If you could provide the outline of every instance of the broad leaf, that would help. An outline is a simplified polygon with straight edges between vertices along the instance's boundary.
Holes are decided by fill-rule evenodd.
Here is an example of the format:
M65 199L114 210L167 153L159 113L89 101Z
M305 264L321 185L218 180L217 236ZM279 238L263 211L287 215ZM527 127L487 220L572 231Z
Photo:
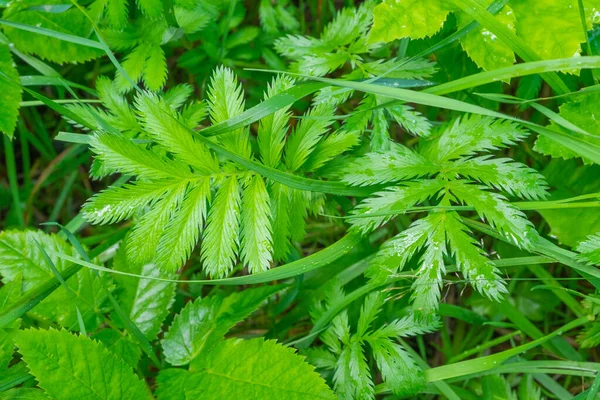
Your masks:
M125 399L137 400L146 399L150 397L144 384L134 373L130 366L120 359L109 352L103 345L84 336L75 335L66 331L29 329L21 332L16 339L17 346L32 375L34 375L39 384L52 398L63 400L90 398L111 400L116 399Z
M10 53L9 47L3 44L0 44L0 78L0 91L2 94L2 99L0 105L0 131L12 138L16 125L21 98L21 88L19 84L19 75Z
M40 244L49 255L59 272L64 270L70 264L51 253L60 253L79 258L77 251L58 236L46 234L40 231L5 231L0 234L0 275L5 283L11 282L17 279L22 280L23 293L27 293L38 285L50 278L55 278L55 274L47 263L36 243ZM100 317L96 314L98 309L106 300L102 287L101 279L89 269L83 269L66 281L75 296L75 300L81 312L87 328L94 329L100 322ZM50 319L69 329L78 329L76 311L68 294L64 288L60 288L45 299L30 312L40 317Z
M44 28L84 38L89 38L93 31L91 24L84 14L75 7L59 13L47 13L42 10L32 9L31 7L58 4L71 4L62 0L27 0L10 2L3 14L4 19L36 27ZM27 53L36 55L47 60L58 63L79 63L96 58L103 54L100 50L35 33L11 27L4 27L4 31L11 41L20 50ZM99 8L87 10L92 13ZM98 16L91 14L92 18Z
M196 374L187 382L186 399L194 399L198 398L220 400L224 398L241 398L251 400L263 400L294 399L298 400L329 399L333 400L337 398L310 364L306 363L292 348L258 338L250 340L229 339L220 343L211 351L203 357L199 366L202 371Z
M266 286L234 293L226 297L216 295L200 299L189 303L174 320L161 343L163 348L166 360L173 365L184 365L189 363L202 353L208 351L236 324L251 314L269 297L282 288L278 286Z

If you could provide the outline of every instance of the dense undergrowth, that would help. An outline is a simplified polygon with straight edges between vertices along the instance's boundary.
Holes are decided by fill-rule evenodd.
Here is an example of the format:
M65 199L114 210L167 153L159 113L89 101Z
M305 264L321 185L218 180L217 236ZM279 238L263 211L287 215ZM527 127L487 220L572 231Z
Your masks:
M0 0L0 127L4 159L0 171L0 399L366 399L381 398L458 399L594 399L600 397L600 295L600 3L596 0L385 0L381 1L91 0Z

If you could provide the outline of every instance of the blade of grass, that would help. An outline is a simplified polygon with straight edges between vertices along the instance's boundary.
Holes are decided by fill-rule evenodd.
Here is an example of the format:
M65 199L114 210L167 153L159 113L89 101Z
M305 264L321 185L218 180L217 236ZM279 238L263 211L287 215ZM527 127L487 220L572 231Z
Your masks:
M81 266L98 271L123 275L145 279L165 282L210 285L243 285L263 283L290 278L315 270L329 264L350 251L359 243L361 239L360 235L352 233L345 236L341 239L333 244L311 255L296 261L285 264L267 271L245 276L210 280L178 280L168 279L146 276L118 271L94 264L88 261L80 260L65 254L56 252L50 252L52 255Z
M20 202L19 191L16 168L16 164L13 144L7 135L1 135L3 136L6 164L13 205L19 226L23 227L25 226L23 213Z
M465 376L471 374L493 369L509 359L544 343L553 338L561 335L588 322L587 318L585 317L569 322L562 327L547 335L526 344L488 356L478 358L471 360L454 363L430 369L425 371L425 377L428 382L432 382Z

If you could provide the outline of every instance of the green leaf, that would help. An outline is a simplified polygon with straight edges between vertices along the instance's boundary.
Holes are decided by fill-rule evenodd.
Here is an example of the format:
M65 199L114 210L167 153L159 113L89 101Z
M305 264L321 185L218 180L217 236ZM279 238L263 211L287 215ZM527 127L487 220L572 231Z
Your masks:
M458 214L452 212L446 214L444 225L447 241L450 249L449 253L455 258L457 266L469 283L479 291L483 295L495 300L500 300L502 296L508 292L498 269L486 256L485 252L471 235L470 230L462 223Z
M376 6L373 10L374 23L369 35L369 42L373 43L380 42L389 42L395 39L400 39L406 37L417 39L433 35L440 30L449 13L449 9L443 1L437 0L424 2L417 0L404 0L400 1L392 0L384 0L383 3Z
M167 77L167 67L165 54L161 47L161 46L156 45L149 48L146 62L144 63L143 74L143 80L146 88L153 91L158 91L162 89Z
M514 51L494 34L485 28L478 27L460 39L462 47L473 61L484 70L489 71L510 66L515 62ZM510 6L505 5L503 9L493 17L510 31L515 32L515 25L516 21L515 14ZM473 19L463 12L457 13L458 27L459 29L467 25ZM480 3L491 3L491 1L480 0Z
M49 400L48 396L40 389L19 387L19 388L11 389L7 391L0 393L0 400Z
M262 177L256 174L250 181L244 190L241 207L242 212L241 247L241 258L248 267L250 273L265 271L269 269L272 261L271 212L268 192Z
M33 9L25 10L33 6L38 6L60 4L71 4L60 0L28 0L21 2L11 2L9 7L4 12L3 17L7 20L36 27L49 29L54 31L84 38L89 38L93 30L89 20L75 7L60 13L47 13ZM37 33L22 30L14 27L6 26L4 31L16 48L29 54L34 54L46 60L58 63L81 63L98 57L103 54L100 50L64 41L56 37L43 36Z
M164 234L168 224L184 201L187 188L186 181L177 187L163 198L157 202L156 206L143 215L135 225L126 243L127 250L127 254L131 262L143 265L151 262L155 259L157 249ZM170 264L168 267L172 270L178 268Z
M600 145L600 124L596 121L600 120L600 114L597 105L600 100L600 94L587 94L576 97L576 101L570 103L566 103L560 106L560 111L559 115L563 118L594 136L587 136L577 135L577 137L586 142L591 144ZM534 149L543 154L565 159L569 159L579 157L587 164L595 163L595 161L558 144L558 143L541 134L536 141ZM555 129L558 128L554 122L550 126ZM568 134L574 136L574 132Z
M157 247L155 262L159 268L168 271L173 271L179 268L186 262L197 243L205 221L207 212L207 204L210 199L210 192L209 179L198 181L188 189L180 207L164 228Z
M340 176L343 181L355 186L367 186L400 181L425 176L437 172L437 167L428 160L404 146L394 143L388 151L368 153L348 163L346 167L340 171Z
M508 202L506 198L499 194L487 191L485 187L466 183L463 181L455 181L450 184L450 190L461 202L473 206L479 215L487 220L489 224L503 234L510 242L519 247L525 249L531 249L534 240L539 236L536 231L533 225L520 210Z
M337 361L333 379L336 392L343 398L357 398L366 399L373 398L374 392L374 385L361 342L353 340L343 349Z
M550 200L558 200L587 194L600 192L600 181L598 177L600 173L600 166L596 165L588 166L582 166L574 160L565 161L558 159L553 159L543 171L551 187L555 188L551 195ZM548 223L551 229L551 235L555 236L560 243L573 247L590 235L600 231L600 215L596 208L576 208L572 209L546 210L538 211Z
M232 327L255 311L270 296L280 290L281 286L266 286L234 293L226 297L215 295L197 300L189 303L174 320L161 343L163 348L166 360L173 365L185 365L189 363L201 354L208 352Z
M112 354L102 345L84 336L74 335L66 331L29 329L21 332L16 339L17 346L32 375L34 375L40 386L52 397L60 400L89 398L108 399L129 399L133 400L146 399L150 397L144 384L133 372L131 368L123 361Z
M211 78L208 94L208 102L212 124L217 124L240 115L243 113L245 105L244 100L244 93L242 87L233 73L229 68L222 67L218 67ZM219 139L224 147L229 150L244 157L249 158L251 153L248 131L244 128L240 128L219 136Z
M579 260L586 262L591 264L600 265L600 233L596 233L595 235L591 235L584 241L580 243L577 247L577 251L581 253L578 257Z
M544 177L534 169L529 168L524 164L514 162L507 158L493 158L490 156L483 156L465 160L458 160L451 165L450 169L456 168L456 172L465 177L476 180L486 185L491 188L498 188L511 195L532 200L540 200L548 197L547 185Z
M419 269L417 270L416 277L411 287L413 290L411 297L415 314L420 318L426 320L430 320L437 311L441 293L442 277L446 270L443 256L447 253L444 214L431 214L427 217L433 227L433 231L428 234L425 251L421 257Z
M195 171L203 175L215 174L220 172L218 162L206 147L195 140L185 128L182 124L181 118L175 112L171 106L178 104L175 100L170 98L175 94L167 92L162 100L152 94L138 95L136 98L136 106L144 123L144 128L152 137L157 142L166 150L176 155L179 159L192 166Z
M538 3L533 0L513 0L510 4L515 13L517 34L522 38L544 59L554 59L574 56L580 53L580 43L585 42L578 12L577 0L553 0L545 1L544 7L537 7Z
M71 264L53 254L59 253L66 254L76 258L80 258L76 250L56 235L49 235L39 231L9 231L0 232L0 275L4 283L22 280L23 295L27 293L50 278L54 279L55 275L48 265L36 243L37 241L49 255L56 268L60 272L65 271ZM88 270L83 270L65 282L74 294L76 303L82 313L85 324L90 329L94 329L100 323L99 316L95 313L105 300L102 290L102 283L99 277ZM75 308L70 306L72 303L67 292L61 288L46 298L30 312L42 318L50 319L69 329L78 329L78 323Z
M402 186L388 188L384 191L375 193L373 197L368 198L362 202L353 210L352 215L361 218L350 218L350 222L353 226L353 228L358 229L364 233L370 232L389 220L393 215L383 216L378 216L368 217L372 213L383 213L387 211L402 210L423 202L428 199L433 197L444 188L446 184L443 180L433 179L431 180L419 180L411 182L407 182Z
M223 341L204 357L200 365L203 371L196 374L188 385L187 395L189 399L201 397L209 400L233 397L251 400L290 399L305 400L320 399L338 399L309 364L290 347L285 347L273 341L265 341L260 338L249 340L241 340L231 339ZM270 361L264 366L265 358ZM259 369L256 365L263 365ZM233 358L236 362L232 363Z
M287 132L287 126L290 116L289 109L289 105L276 111L272 114L265 117L260 120L257 134L257 138L262 162L266 165L275 168L280 163ZM294 81L290 77L283 75L278 75L269 85L265 94L265 100L293 87Z
M285 148L285 161L289 170L295 171L301 168L306 161L308 157L333 121L333 114L335 110L331 103L327 102L317 104L306 113L305 118L300 121L290 136Z
M427 217L414 221L410 227L388 240L383 244L370 263L366 273L369 278L384 281L390 276L402 270L407 263L415 254L421 248L425 245L429 233L433 231L435 227L435 221Z
M97 332L92 335L92 339L99 341L112 353L123 360L126 364L135 369L140 359L142 351L139 345L123 334L114 329L106 328Z
M398 396L407 396L414 395L422 391L425 385L425 381L422 370L416 364L407 352L398 344L389 339L377 338L368 340L373 352L373 356L378 367L381 372L382 378L394 394Z
M0 328L0 372L5 371L13 358L14 346L13 340L14 336L18 334L18 330L22 321L16 320L7 327ZM21 296L22 279L20 277L5 284L0 288L0 310L4 310L9 305L17 301Z
M239 246L240 208L241 199L239 183L235 174L230 177L225 179L218 190L213 203L208 214L207 225L203 235L202 258L204 269L212 277L220 278L228 275L233 268Z
M160 331L164 320L167 316L175 295L176 283L147 279L140 279L124 275L115 274L114 278L116 285L118 298L124 312L128 314L129 318L140 330L149 341L154 340ZM171 279L176 278L176 274L163 271L152 264L141 265L128 259L122 247L117 253L113 266L114 270L158 278Z
M420 152L434 162L442 162L476 154L482 152L488 152L512 145L526 137L527 133L510 121L504 121L476 115L471 115L462 118L458 118L452 122L445 125L444 131L437 139L426 144Z
M113 133L99 132L92 138L91 145L92 150L97 154L97 159L101 160L106 168L113 172L139 176L140 178L156 180L161 179L168 179L174 177L185 178L189 178L194 176L186 165L180 161L172 160L168 160L122 136Z
M0 108L0 132L4 133L11 139L16 126L21 98L21 88L19 84L19 75L10 53L9 47L3 44L0 44L0 77L0 90L2 94L2 105Z

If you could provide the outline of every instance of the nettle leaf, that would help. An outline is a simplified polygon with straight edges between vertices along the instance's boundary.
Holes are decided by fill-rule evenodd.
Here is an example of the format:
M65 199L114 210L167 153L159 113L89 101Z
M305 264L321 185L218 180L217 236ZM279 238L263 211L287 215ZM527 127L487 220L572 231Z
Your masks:
M516 61L514 53L510 46L484 27L478 27L460 39L461 46L472 60L484 70L492 70L510 66ZM505 5L495 16L496 21L512 32L516 31L515 25L516 21L515 13L509 5ZM458 29L462 28L472 20L472 17L461 11L456 12L458 25ZM489 5L492 1L479 1L485 5Z
M10 2L8 7L4 10L3 18L15 22L38 27L85 38L90 38L93 32L92 25L85 15L75 7L59 13L48 13L41 10L32 9L26 10L31 7L58 4L71 4L70 2L61 0L25 0L17 2ZM3 26L4 31L10 40L19 50L29 54L34 54L44 59L61 64L66 63L79 63L94 59L104 54L101 50L65 41L55 38L7 26ZM97 9L92 6L87 10L94 19L99 16L94 14Z
M101 344L81 335L74 335L65 330L58 331L53 329L45 330L30 329L21 332L15 340L23 359L27 364L31 373L39 383L40 387L53 398L62 399L78 399L87 398L112 399L127 399L136 400L151 398L144 383L134 373L131 367L123 361L112 354Z
M209 351L237 323L241 321L259 308L262 303L273 294L282 289L280 286L266 286L234 293L226 297L215 295L197 300L189 303L174 320L161 343L163 348L166 360L173 365L186 365L192 361L201 354Z
M18 387L20 388L14 388L1 393L0 395L2 400L48 400L48 397L41 389Z
M574 159L569 160L553 159L546 167L543 172L553 190L550 199L557 200L588 194L600 192L600 165L581 166L579 162ZM600 231L600 214L596 208L578 208L574 209L550 210L540 210L540 213L548 223L551 229L551 234L557 238L560 243L573 247L590 235Z
M433 35L440 30L449 13L448 4L442 0L436 0L424 2L417 0L404 0L400 1L390 0L384 0L382 3L375 7L373 11L374 23L369 35L369 40L371 43L382 42L389 42L393 40L408 37L415 39L422 38Z
M578 0L552 0L539 7L535 0L516 0L505 6L494 17L499 24L514 32L528 43L542 59L554 59L571 57L581 53L580 43L585 42L585 37L580 22ZM451 0L435 0L424 2L413 0L385 0L373 9L374 21L369 37L369 43L388 42L407 37L415 39L431 37L440 30L451 11L456 15L459 29L472 20L465 12L455 6ZM479 27L460 39L462 47L476 64L485 70L492 70L512 65L515 61L515 56L509 46L484 27ZM598 7L588 6L584 12L589 27L590 22L598 12ZM484 6L490 5L493 0L477 0Z
M592 264L596 265L600 265L600 232L590 236L584 241L579 244L576 249L579 253L578 258L582 261Z
M428 216L416 221L407 229L385 243L370 264L367 274L370 278L382 281L404 268L408 261L423 249L416 274L412 298L416 314L428 318L436 311L440 297L440 289L445 268L444 256L455 258L458 269L481 294L497 300L506 292L503 280L476 240L457 214L443 208L455 204L471 205L478 214L516 246L528 250L539 236L533 225L522 212L510 203L507 198L494 191L499 189L512 196L530 199L542 199L547 196L545 179L533 169L506 158L496 159L489 155L477 155L509 146L525 138L527 133L514 124L487 118L471 116L446 123L415 151L395 145L388 152L364 154L353 164L362 166L358 172L352 172L350 163L346 168L351 184L395 184L364 200L355 207L349 220L354 229L367 233L387 222L396 214L402 214L427 201L437 203L441 208L430 212ZM472 180L482 182L475 185Z
M142 279L115 273L114 279L120 304L131 320L149 340L154 340L161 330L162 324L169 311L171 305L174 300L176 284L152 279ZM177 279L177 274L164 271L151 264L140 265L128 259L124 248L120 248L117 252L113 264L115 270L127 273L163 279Z
M600 124L596 121L600 120L600 114L597 105L600 100L600 94L585 94L587 95L578 96L576 101L564 104L559 107L559 115L563 118L580 128L591 134L592 136L576 134L578 139L600 146ZM534 150L546 155L563 159L580 158L587 164L593 164L592 160L575 153L567 148L549 139L544 135L540 135L537 139L534 146ZM553 123L550 126L561 131L567 131ZM576 135L574 132L570 135Z
M230 339L221 342L203 357L198 365L199 372L187 376L183 384L184 399L206 398L204 399L241 398L255 400L263 400L288 398L299 399L329 399L333 400L337 398L321 377L314 371L314 367L304 361L304 358L296 354L293 348L280 345L274 341L259 338L250 340ZM182 384L181 376L175 375L178 384ZM171 385L170 380L162 383Z
M201 253L204 269L211 277L224 277L231 273L239 260L251 273L268 270L274 262L286 260L293 242L303 239L307 215L320 213L325 195L292 189L264 178L242 166L222 158L196 139L189 129L195 128L206 112L205 104L187 101L192 89L184 84L160 96L149 92L137 94L132 108L115 87L101 78L102 100L109 111L86 108L86 119L105 119L105 123L97 124L90 144L95 156L94 176L104 176L114 173L129 174L136 179L120 187L110 187L93 196L83 207L84 216L92 223L105 224L136 218L136 223L126 243L128 258L136 265L153 265L165 271L175 271L187 261L198 242L202 242ZM288 137L290 115L286 108L259 120L257 153L250 145L249 128L242 128L214 137L220 145L244 158L259 160L272 168L309 175L318 180L319 170L358 143L358 133L331 129L335 106L323 103L312 107ZM220 123L240 115L244 110L244 94L231 69L217 68L210 82L207 104L212 123ZM292 80L280 77L275 79L266 94L268 98L294 85ZM122 123L113 123L117 117Z
M18 334L18 330L21 324L21 320L17 319L8 326L0 328L0 372L1 372L7 369L13 357L14 349L14 344L13 340L14 336ZM12 281L3 285L0 289L0 310L4 310L9 305L15 302L21 297L22 291L22 280L20 277Z
M2 94L2 102L0 106L0 132L4 133L11 139L15 129L19 111L22 90L19 84L19 75L10 53L8 45L0 44L0 71L3 71L0 75L0 90Z
M59 272L64 270L70 264L52 253L58 253L65 254L76 258L80 258L76 250L56 235L46 234L40 231L5 231L0 234L0 275L4 283L16 281L22 281L23 294L27 293L34 288L48 279L54 279L55 275L43 256L37 244L41 245L48 254ZM66 281L75 297L75 301L80 310L87 328L91 330L98 326L101 317L97 314L97 310L106 300L102 288L102 282L98 276L88 269L83 269ZM64 288L59 288L29 312L41 318L46 318L72 330L79 330L76 312L69 295Z
M136 343L129 337L114 329L107 328L94 333L92 339L99 341L112 353L121 359L132 368L136 368L141 356L141 349L137 343ZM137 322L132 319L132 322L136 323ZM139 323L136 324L140 327Z

